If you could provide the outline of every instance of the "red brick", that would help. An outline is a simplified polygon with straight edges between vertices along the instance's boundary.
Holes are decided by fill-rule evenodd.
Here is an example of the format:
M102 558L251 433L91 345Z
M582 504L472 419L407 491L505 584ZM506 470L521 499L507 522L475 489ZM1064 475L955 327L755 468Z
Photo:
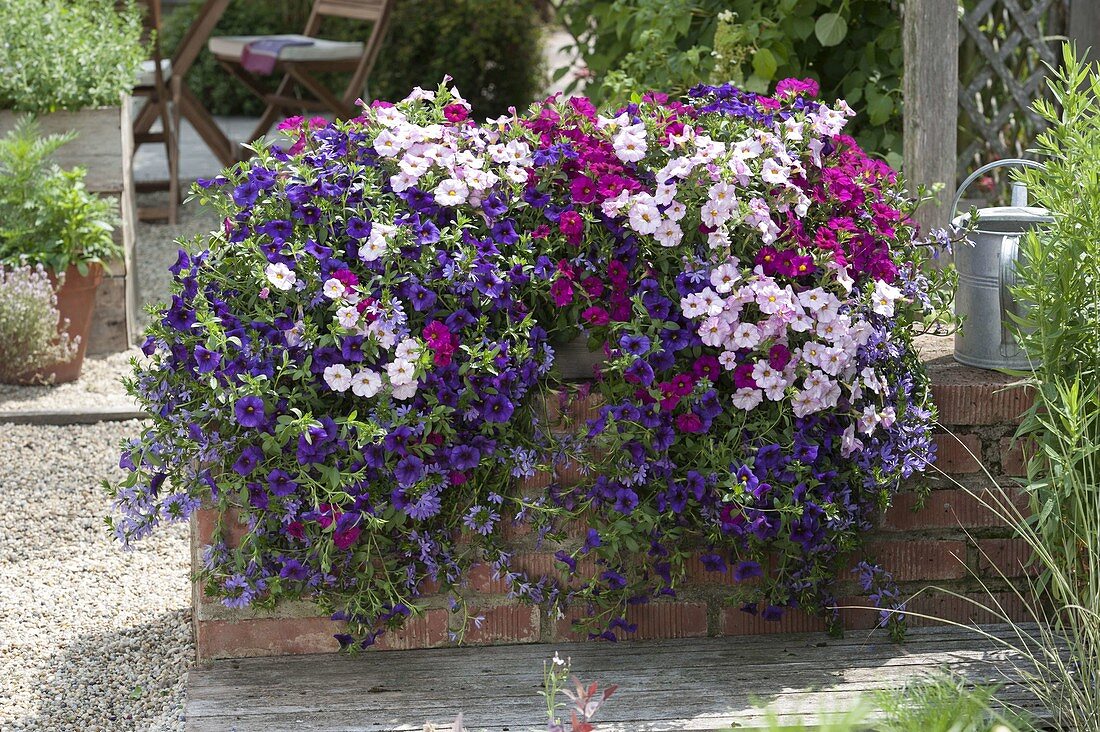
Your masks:
M982 448L980 439L977 435L970 433L957 434L949 433L938 433L934 436L937 446L937 454L934 468L948 474L970 474L980 472L982 468Z
M1001 438L999 445L1001 460L1001 474L1012 477L1027 477L1027 462L1029 455L1025 453L1024 445L1021 441L1010 437Z
M890 572L897 581L960 579L967 576L966 561L966 545L963 541L943 540L899 540L870 542L861 554L870 558Z
M837 604L843 628L847 630L866 630L873 629L879 626L882 620L879 608L874 607L873 603L869 598L861 596L850 596L838 599Z
M696 552L685 560L685 580L695 585L740 586L745 585L752 586L760 583L760 578L751 578L742 582L734 580L733 572L740 560L727 558L725 572L710 571L703 565L699 558L702 553ZM765 560L760 560L762 565L766 568L770 566L774 569L776 563L774 556L770 556Z
M449 625L450 613L443 609L428 610L421 616L409 619L400 630L388 630L380 636L373 647L378 650L396 650L437 647L449 643Z
M754 635L797 632L823 632L826 628L825 620L821 616L809 614L800 610L787 610L779 621L764 620L759 614L755 615L743 611L738 607L725 607L721 612L720 634L726 636Z
M562 565L554 560L552 554L541 552L531 552L514 555L510 564L512 571L525 573L534 578L546 575L559 578ZM474 592L498 595L507 594L509 589L502 573L494 578L495 571L490 564L476 563L471 568L468 574L469 586Z
M538 608L524 605L505 605L481 610L471 610L471 615L483 617L479 627L473 620L469 622L464 639L465 643L482 645L500 643L527 643L538 642L540 635L540 617Z
M614 632L620 639L627 640L694 637L706 636L708 632L707 607L704 602L652 602L647 604L627 607L626 621L638 625L635 633L625 633L618 629ZM588 635L573 630L572 621L582 616L580 610L574 610L558 621L554 629L554 640L584 640Z
M1025 603L1020 596L1012 592L980 593L969 593L962 596L933 592L926 592L915 597L907 603L906 611L930 617L906 616L907 625L915 627L935 625L944 620L967 624L977 623L982 624L1005 622L1005 618L1014 622L1032 620Z
M202 661L215 659L334 652L340 648L333 635L341 631L342 626L328 617L306 617L302 618L269 618L234 621L222 620L199 621L195 623L196 651L198 660Z
M1034 566L1028 566L1033 553L1032 548L1025 540L1018 538L1000 538L978 540L978 567L981 574L986 577L996 578L1003 576L1010 579L1022 577L1028 574L1034 575L1037 571Z
M587 389L580 391L574 390L564 393L549 393L546 398L546 408L548 420L553 430L573 430L589 420L598 418L599 410L603 403L602 396Z
M196 539L200 545L207 545L212 543L219 511L209 508L202 508L194 513L195 519L194 530ZM240 522L240 513L235 509L230 509L223 514L223 537L229 547L237 547L242 537L249 532L246 524Z
M896 496L891 507L883 514L881 528L886 531L905 531L925 529L974 528L1004 526L1004 522L978 498L982 497L985 502L995 506L998 498L1003 501L1005 497L999 491L995 493L988 490L976 490L972 493L962 489L933 490L925 499L923 508L916 511L912 510L918 503L918 495L914 493L903 493ZM1015 497L1017 510L1027 510L1027 497L1008 489Z
M1019 422L1022 416L1031 405L1032 398L1027 389L1020 386L1009 386L1007 377L971 369L953 366L936 374L931 387L932 398L938 409L940 423L951 426L995 424L1009 422Z

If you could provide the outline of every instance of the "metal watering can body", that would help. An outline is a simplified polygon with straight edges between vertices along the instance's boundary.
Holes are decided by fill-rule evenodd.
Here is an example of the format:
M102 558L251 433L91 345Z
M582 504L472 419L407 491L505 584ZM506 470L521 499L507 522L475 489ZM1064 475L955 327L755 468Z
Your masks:
M963 364L988 369L1030 370L1033 363L1018 345L1012 331L1012 316L1021 314L1011 290L1015 284L1017 267L1021 265L1019 242L1031 227L1054 220L1045 209L1027 206L1027 191L1025 185L1013 183L1011 206L978 209L970 241L972 245L963 244L955 248L954 258L958 276L958 288L955 304L956 313L964 318L961 330L955 334L954 358ZM959 188L951 211L954 215L966 188L983 173L995 168L1012 165L1042 168L1037 162L1019 159L1006 159L987 164L970 175ZM970 214L963 214L952 221L957 226L966 225Z

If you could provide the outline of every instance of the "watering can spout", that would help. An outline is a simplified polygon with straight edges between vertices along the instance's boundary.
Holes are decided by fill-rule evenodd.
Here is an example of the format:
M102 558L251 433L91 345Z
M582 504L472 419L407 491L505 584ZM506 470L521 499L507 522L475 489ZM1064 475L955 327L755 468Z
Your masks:
M1011 206L1028 207L1028 193L1027 184L1020 182L1011 182L1011 201Z

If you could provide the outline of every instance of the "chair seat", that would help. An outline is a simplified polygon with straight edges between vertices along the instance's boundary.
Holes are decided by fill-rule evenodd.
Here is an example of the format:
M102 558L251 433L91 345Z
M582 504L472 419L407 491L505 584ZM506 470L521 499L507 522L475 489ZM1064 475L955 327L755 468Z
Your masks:
M311 45L289 45L282 48L279 53L278 60L294 62L356 60L363 54L364 45L360 42L342 42L310 37L304 35L285 34L266 36L225 36L209 38L208 49L217 57L236 60L240 59L246 46L250 43L261 40L280 40L308 42Z
M142 62L140 71L137 78L136 86L141 87L152 87L155 83L155 72L156 64L154 60L150 59ZM161 59L160 65L163 78L166 81L172 76L171 59Z

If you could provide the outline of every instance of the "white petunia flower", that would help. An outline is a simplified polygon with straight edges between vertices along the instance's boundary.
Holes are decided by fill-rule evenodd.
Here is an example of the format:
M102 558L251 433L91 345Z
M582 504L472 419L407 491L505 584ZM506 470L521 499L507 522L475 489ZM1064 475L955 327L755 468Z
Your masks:
M338 309L336 315L337 320L340 326L347 329L353 329L359 321L359 313L357 307L350 305Z
M296 273L283 263L272 263L267 266L265 270L265 275L272 286L279 290L286 291L290 290L296 282Z
M416 339L410 338L405 338L397 346L394 352L397 359L414 360L421 354L421 345Z
M336 300L343 296L346 291L345 285L339 280L335 278L329 278L323 285L323 294L330 299Z
M876 282L874 293L872 297L872 307L873 311L883 316L892 317L894 314L894 304L902 295L901 290L886 283L880 280Z
M413 363L406 359L398 358L386 366L388 376L390 381L395 387L405 385L415 381L415 367Z
M352 373L344 364L334 364L325 368L323 375L324 380L332 390L339 392L345 392L352 386Z
M360 369L352 378L351 385L352 392L357 396L369 398L375 396L382 387L382 380L380 375L375 371L368 368Z
M469 193L469 189L462 181L454 179L446 179L437 186L434 191L435 201L441 205L448 206L455 206L465 202Z

